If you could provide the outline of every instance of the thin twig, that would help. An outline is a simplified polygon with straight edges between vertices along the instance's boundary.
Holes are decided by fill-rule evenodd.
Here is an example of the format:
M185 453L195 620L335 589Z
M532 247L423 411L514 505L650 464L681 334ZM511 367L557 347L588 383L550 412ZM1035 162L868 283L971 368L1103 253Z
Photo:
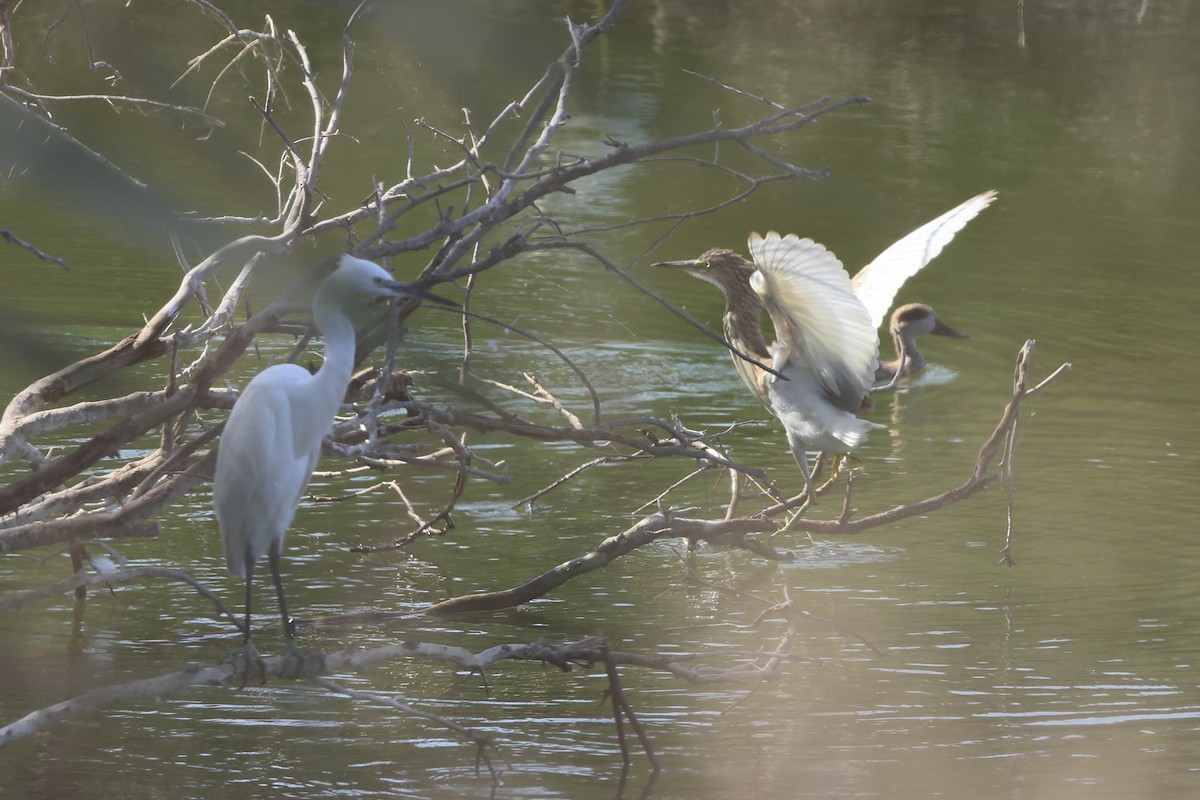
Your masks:
M70 267L66 261L58 257L47 254L35 246L23 240L7 229L0 229L0 238L10 243L18 246L30 252L36 256L41 260L57 264L65 270L70 271Z

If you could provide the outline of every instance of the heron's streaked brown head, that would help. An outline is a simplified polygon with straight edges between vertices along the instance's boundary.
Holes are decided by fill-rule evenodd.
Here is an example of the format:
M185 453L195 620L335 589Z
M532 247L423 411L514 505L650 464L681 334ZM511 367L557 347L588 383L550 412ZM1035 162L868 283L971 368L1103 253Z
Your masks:
M920 335L927 333L965 339L970 337L967 333L957 330L942 322L930 306L920 303L911 303L897 308L893 313L891 319L891 329L909 333L913 336Z
M652 266L680 269L692 276L713 284L720 288L726 296L736 296L749 290L749 280L756 268L753 263L734 251L722 248L712 248L696 259L656 263Z
M762 301L751 286L750 279L756 270L754 263L730 249L715 248L707 251L697 259L656 263L652 266L677 269L719 287L725 299L725 312L723 316L723 331L727 340L739 351L765 363L772 358L763 338L761 328ZM734 363L745 382L763 402L767 403L761 381L763 373L762 369L735 354Z

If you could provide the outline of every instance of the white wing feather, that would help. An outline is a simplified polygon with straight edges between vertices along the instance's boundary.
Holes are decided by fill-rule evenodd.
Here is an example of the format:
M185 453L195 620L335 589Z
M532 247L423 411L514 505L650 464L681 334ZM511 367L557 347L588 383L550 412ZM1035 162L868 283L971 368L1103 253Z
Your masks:
M776 329L776 336L782 346L774 349L775 369L782 369L788 361L797 361L813 371L823 387L846 410L856 410L867 388L871 385L877 363L878 341L876 330L865 307L854 295L849 277L840 261L823 246L808 239L770 232L764 237L752 232L749 238L749 250L757 268L750 283L762 299Z
M997 192L989 190L972 198L913 231L890 246L854 276L852 283L854 293L870 313L873 329L878 329L890 309L896 294L903 283L936 257L961 229L993 201Z

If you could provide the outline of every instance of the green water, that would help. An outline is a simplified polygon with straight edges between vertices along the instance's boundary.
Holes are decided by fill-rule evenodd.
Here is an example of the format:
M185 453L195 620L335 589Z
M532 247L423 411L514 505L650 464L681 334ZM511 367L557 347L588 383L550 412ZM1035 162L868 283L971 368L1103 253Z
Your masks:
M988 187L1001 195L897 300L927 302L972 338L931 342L926 355L949 380L883 399L873 419L888 425L858 451L867 474L855 494L864 513L935 493L964 480L1007 400L1017 348L1032 337L1036 379L1069 360L1073 370L1027 404L1015 464L1015 569L997 565L1006 526L1001 487L953 507L845 539L774 538L797 562L772 569L744 554L700 550L691 564L705 581L776 596L785 584L807 609L858 634L813 620L777 682L758 688L689 685L669 676L626 669L627 688L665 768L648 797L1187 797L1200 790L1200 632L1195 349L1200 245L1200 14L1191 3L773 3L636 3L586 56L562 150L601 154L603 137L640 142L756 115L758 107L683 72L688 69L783 103L862 94L873 99L771 144L773 154L832 172L827 180L773 184L745 202L679 227L647 253L666 226L589 235L590 244L703 321L718 325L722 300L712 286L649 270L649 262L695 255L711 246L743 247L747 231L774 229L815 237L855 270L908 230ZM80 718L0 751L3 796L292 797L615 797L620 759L597 668L565 674L530 664L498 663L487 682L424 663L392 662L346 682L402 698L495 736L505 775L498 790L475 772L472 746L439 727L296 685L193 690ZM472 434L483 455L507 463L511 486L472 481L447 537L420 542L405 555L356 556L346 547L390 540L410 529L403 506L384 490L351 504L305 504L288 539L286 574L294 614L308 619L355 610L407 611L450 596L513 586L621 531L690 466L671 462L594 469L525 510L511 506L596 453ZM372 176L400 177L414 117L456 131L464 105L481 121L526 89L565 45L560 17L591 18L591 2L378 4L359 30L353 97L322 185L338 209L367 195ZM611 416L677 414L692 428L762 420L723 437L733 454L785 482L798 480L778 424L768 422L718 346L590 262L540 254L483 276L480 309L552 340L586 370ZM95 197L67 174L42 183L11 175L0 192L0 224L70 262L69 273L5 244L0 253L0 312L34 337L6 339L0 394L127 335L172 292L180 274L171 246L150 212ZM504 642L561 641L602 632L616 647L637 652L745 652L775 645L778 629L749 630L760 605L685 581L689 558L666 543L643 549L517 612L304 629L304 645L326 650L418 639L481 648ZM182 585L148 581L0 615L0 722L97 687L215 661L235 640L202 599ZM213 133L166 118L70 106L59 120L143 179L170 187L168 205L210 212L273 213L273 191L238 150L267 158L276 145L240 112L248 89L232 81L212 113L241 121ZM92 48L123 70L121 91L199 103L208 83L171 81L220 34L181 4L152 9L113 3L88 10ZM721 180L659 165L625 169L549 200L543 211L595 227L701 207L731 193ZM118 544L134 562L183 568L240 608L241 585L226 577L207 496L201 492L162 516L159 539ZM578 413L588 412L587 394L556 357L503 330L480 328L479 373L515 385L531 371ZM239 9L239 24L258 25L265 13L303 37L324 76L337 75L346 4L253 3ZM56 34L53 66L37 44L59 12L22 8L15 21L21 66L57 92L82 68L78 22ZM403 350L410 367L453 370L460 351L454 320L422 312ZM66 563L25 554L0 559L4 591L61 579ZM396 476L419 509L434 511L450 492L446 472L414 469ZM728 486L713 473L694 478L669 498L719 517ZM260 647L273 652L279 633L264 593ZM339 494L373 479L317 479L316 494ZM449 163L452 152L414 131L425 159ZM639 760L625 794L641 795L648 781ZM222 234L189 228L185 252ZM421 255L395 265L406 276L423 264Z

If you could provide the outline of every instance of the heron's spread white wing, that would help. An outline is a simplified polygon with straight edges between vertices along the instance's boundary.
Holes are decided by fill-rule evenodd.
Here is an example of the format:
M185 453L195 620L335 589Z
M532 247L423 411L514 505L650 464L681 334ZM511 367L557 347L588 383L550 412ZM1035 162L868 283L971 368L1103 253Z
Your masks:
M972 198L908 234L890 246L854 276L852 283L854 292L870 314L873 327L877 329L887 314L899 289L905 281L936 257L962 228L992 202L997 192L989 190Z
M878 352L876 329L863 305L854 295L849 277L840 261L823 246L807 239L770 232L765 237L754 233L749 236L749 250L758 269L750 281L771 317L781 347L775 350L776 368L780 370L787 361L797 361L813 371L825 390L848 412L857 409L866 390L873 381Z

